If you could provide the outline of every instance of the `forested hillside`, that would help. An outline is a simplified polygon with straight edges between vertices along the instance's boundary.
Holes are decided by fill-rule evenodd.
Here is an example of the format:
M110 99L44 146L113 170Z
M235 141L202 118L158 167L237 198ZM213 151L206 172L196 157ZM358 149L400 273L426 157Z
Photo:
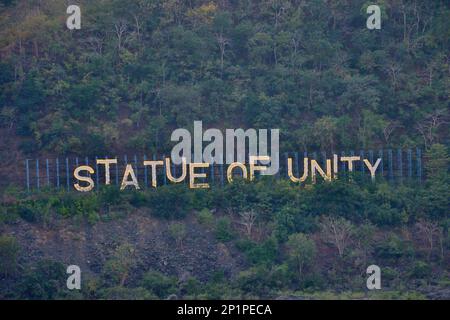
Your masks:
M105 154L131 149L162 153L168 151L171 130L180 127L191 128L194 120L203 120L205 127L232 128L280 128L282 148L289 151L354 149L381 146L429 146L434 143L448 143L448 124L450 9L447 1L382 1L382 30L366 29L366 1L354 0L332 1L225 1L122 1L118 0L78 1L82 9L82 30L69 30L65 27L66 1L29 1L3 0L0 9L0 55L0 113L2 136L12 138L21 154Z

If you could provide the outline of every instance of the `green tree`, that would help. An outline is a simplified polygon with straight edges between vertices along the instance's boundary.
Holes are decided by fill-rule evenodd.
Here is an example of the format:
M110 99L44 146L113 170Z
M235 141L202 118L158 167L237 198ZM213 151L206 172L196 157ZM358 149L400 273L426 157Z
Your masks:
M136 266L137 261L135 249L131 244L125 243L116 248L111 258L105 263L103 272L106 277L111 279L121 287L125 284L132 270Z
M307 235L301 233L297 233L289 236L288 240L286 244L290 260L296 271L300 280L302 279L305 269L311 267L314 261L316 254L316 248L314 240L310 239Z
M450 182L448 170L449 166L449 158L447 149L444 145L438 144L434 144L427 153L426 156L425 170L427 174L427 182L428 188L423 190L423 202L427 214L432 218L439 218L448 217L448 209L450 206L449 190Z
M157 296L158 298L163 299L167 298L171 294L176 294L178 289L177 288L177 279L173 277L167 276L157 271L151 270L146 272L142 280L142 286Z
M63 291L66 286L66 274L64 266L61 263L49 260L41 260L31 268L26 270L18 285L17 291L19 299L46 300L56 299Z

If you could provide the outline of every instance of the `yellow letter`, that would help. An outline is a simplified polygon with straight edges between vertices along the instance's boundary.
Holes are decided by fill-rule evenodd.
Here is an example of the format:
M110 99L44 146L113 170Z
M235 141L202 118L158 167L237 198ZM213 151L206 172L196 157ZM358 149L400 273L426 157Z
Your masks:
M267 167L265 166L256 166L255 163L260 160L261 161L269 161L271 157L267 156L251 156L249 157L250 175L250 181L254 180L254 173L256 170L263 171L267 170Z
M337 179L338 173L338 155L334 154L333 157L333 165L334 179Z
M357 161L361 159L360 158L359 156L353 156L349 157L341 157L341 161L347 161L348 163L348 168L349 172L352 172L353 170L353 161Z
M138 191L140 188L132 166L131 164L127 164L124 175L122 181L120 190L124 190L126 187L130 185L135 187ZM131 176L131 181L128 180L128 176Z
M94 174L94 170L92 167L88 166L78 166L74 171L74 176L77 180L85 182L87 182L89 185L85 187L81 187L77 182L74 186L76 190L82 192L86 192L90 191L94 188L94 184L93 180L89 177L83 177L79 175L79 172L84 170L91 174Z
M182 175L178 178L174 178L171 172L170 165L170 158L166 158L166 172L167 178L171 181L175 183L179 183L183 181L186 177L187 172L186 163L186 158L184 157L182 157Z
M375 178L375 173L381 161L381 158L378 158L374 166L372 166L368 159L364 159L364 162L368 168L371 174L372 180L376 179Z
M233 180L232 175L232 171L237 167L241 168L243 175L244 179L247 179L247 169L244 164L243 164L239 162L234 162L230 164L227 170L227 178L229 183L231 183Z
M190 163L189 166L189 176L190 188L209 188L209 184L207 183L201 183L195 184L195 178L206 178L206 173L195 173L194 170L196 168L207 168L209 167L209 163Z
M312 181L314 184L316 180L315 173L316 169L322 177L327 181L331 181L331 176L332 172L331 167L331 161L332 160L328 159L326 161L326 168L327 172L326 174L318 164L316 160L311 160Z
M110 185L110 164L117 164L117 159L97 159L97 164L104 165L105 165L105 183L106 185Z
M157 186L157 181L156 166L159 165L163 165L163 161L159 160L157 161L145 161L143 162L144 166L149 166L151 167L152 177L152 187L156 188Z
M306 156L304 159L304 172L302 176L303 177L298 178L293 175L292 164L292 159L290 158L288 158L288 175L291 180L292 181L296 183L299 182L303 182L307 179L308 175L308 159Z

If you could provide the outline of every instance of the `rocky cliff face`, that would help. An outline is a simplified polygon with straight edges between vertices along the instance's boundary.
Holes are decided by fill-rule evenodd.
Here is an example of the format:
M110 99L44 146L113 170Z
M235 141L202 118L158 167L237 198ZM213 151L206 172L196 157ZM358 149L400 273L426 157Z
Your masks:
M230 276L240 270L244 263L240 254L230 247L217 241L211 231L197 223L195 219L189 218L179 222L184 224L185 234L180 241L175 241L170 231L170 222L153 218L140 212L112 221L102 221L92 225L84 222L78 224L68 220L53 221L51 225L46 227L26 222L20 219L16 222L2 227L1 233L14 236L20 245L20 261L21 265L27 265L41 259L49 259L61 262L65 265L78 265L84 274L100 274L106 261L113 255L117 247L126 243L134 247L135 267L129 278L130 283L134 282L150 269L157 270L169 275L175 276L182 280L192 276L202 281L207 281L217 271L223 271L226 276Z

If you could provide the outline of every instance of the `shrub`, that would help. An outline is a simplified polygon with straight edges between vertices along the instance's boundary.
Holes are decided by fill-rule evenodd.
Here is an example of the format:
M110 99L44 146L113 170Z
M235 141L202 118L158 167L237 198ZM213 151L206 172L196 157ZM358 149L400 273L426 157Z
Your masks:
M28 222L33 223L38 221L38 217L39 213L37 211L32 205L27 203L28 204L21 204L19 205L17 210L20 217L24 220Z
M211 226L213 222L214 219L213 215L209 209L203 208L205 209L203 209L197 213L197 219L200 224L207 226Z
M100 294L102 298L106 299L115 300L148 300L157 299L158 297L152 293L141 287L133 288L129 288L118 286L117 287L113 287L102 290L101 294Z
M66 275L64 266L61 263L49 260L42 260L37 263L35 267L27 270L18 286L18 299L53 299L57 298L63 289L66 288Z
M212 207L215 202L215 193L219 193L219 189L217 188L211 189L213 188L207 188L209 189L205 189L189 190L188 192L190 199L191 197L192 204L192 208L196 210L200 210L203 208L208 207Z
M366 213L364 209L364 205L367 201L365 192L359 185L345 178L333 181L333 183L317 183L312 187L311 198L307 199L311 207L312 212L320 213L325 212L328 214L342 217L352 222L363 221L366 217Z
M288 251L290 263L293 268L297 273L299 278L301 279L305 270L311 266L315 258L316 253L316 249L315 242L304 234L300 233L290 235L288 240L286 244Z
M55 198L53 201L49 201L49 203L54 209L56 213L64 217L83 217L87 219L89 223L94 223L99 220L100 204L100 200L97 193L83 194L61 193L59 198Z
M273 264L277 258L278 248L278 244L275 238L272 237L259 244L249 240L241 240L236 243L236 246L246 254L247 258L251 263L256 265L269 264Z
M392 226L392 227L401 225L405 218L401 211L393 207L388 203L382 203L371 207L368 212L371 221L373 221L376 225L381 226Z
M393 259L395 260L400 258L404 256L412 254L412 248L408 244L395 234L391 234L388 238L379 243L375 247L375 254L381 258L389 259Z
M10 223L16 221L18 217L17 211L12 205L11 207L7 206L2 206L2 204L0 204L0 224L5 223Z
M163 299L167 298L171 294L177 294L177 279L173 277L166 276L160 272L151 270L146 273L143 278L142 282L142 286L160 298Z
M224 185L224 202L222 206L229 209L234 213L237 213L243 211L247 211L251 209L255 209L255 204L259 203L257 196L256 187L256 183L251 183L235 177L232 183Z
M317 217L307 212L301 208L295 207L289 204L282 207L281 210L277 211L274 216L275 222L275 234L280 241L286 241L289 235L296 232L311 233L318 229Z
M152 210L152 214L159 217L170 219L179 219L185 217L192 207L191 198L189 194L186 186L178 185L161 186L159 189L149 193L148 203Z
M215 230L216 237L219 241L223 242L227 242L233 239L234 237L234 233L231 226L231 220L227 217L223 217L219 219L218 219Z
M244 292L255 296L259 298L267 298L271 296L275 291L280 289L283 285L283 283L279 281L279 276L274 277L275 274L279 275L278 273L274 273L271 268L268 268L264 266L256 266L244 271L239 273L236 282L237 286Z
M182 246L182 243L186 235L186 228L184 224L180 223L173 223L169 226L168 230L171 238L175 241L178 246Z
M0 238L0 274L7 276L14 273L17 267L17 261L19 250L19 246L15 238L11 236L3 235Z
M142 207L147 205L148 199L145 193L146 192L138 191L131 191L129 195L129 202L132 206L137 207Z
M305 289L309 291L314 290L324 290L327 288L327 284L325 278L319 273L315 272L313 273L305 274L302 279L301 286L304 290Z
M431 268L429 264L423 261L415 261L410 268L410 269L408 274L410 278L415 279L423 279L427 278L431 276L432 272Z
M100 190L98 194L100 202L108 206L116 205L121 203L123 198L123 194L117 186L114 186L110 185L112 186L103 186Z
M112 257L105 263L104 268L104 275L108 277L114 283L123 286L128 278L129 275L137 263L136 258L135 250L133 246L127 243L124 243L117 247Z
M183 283L182 284L180 289L183 296L185 296L189 299L197 299L198 295L200 294L202 290L202 286L198 279L194 277L190 277Z

